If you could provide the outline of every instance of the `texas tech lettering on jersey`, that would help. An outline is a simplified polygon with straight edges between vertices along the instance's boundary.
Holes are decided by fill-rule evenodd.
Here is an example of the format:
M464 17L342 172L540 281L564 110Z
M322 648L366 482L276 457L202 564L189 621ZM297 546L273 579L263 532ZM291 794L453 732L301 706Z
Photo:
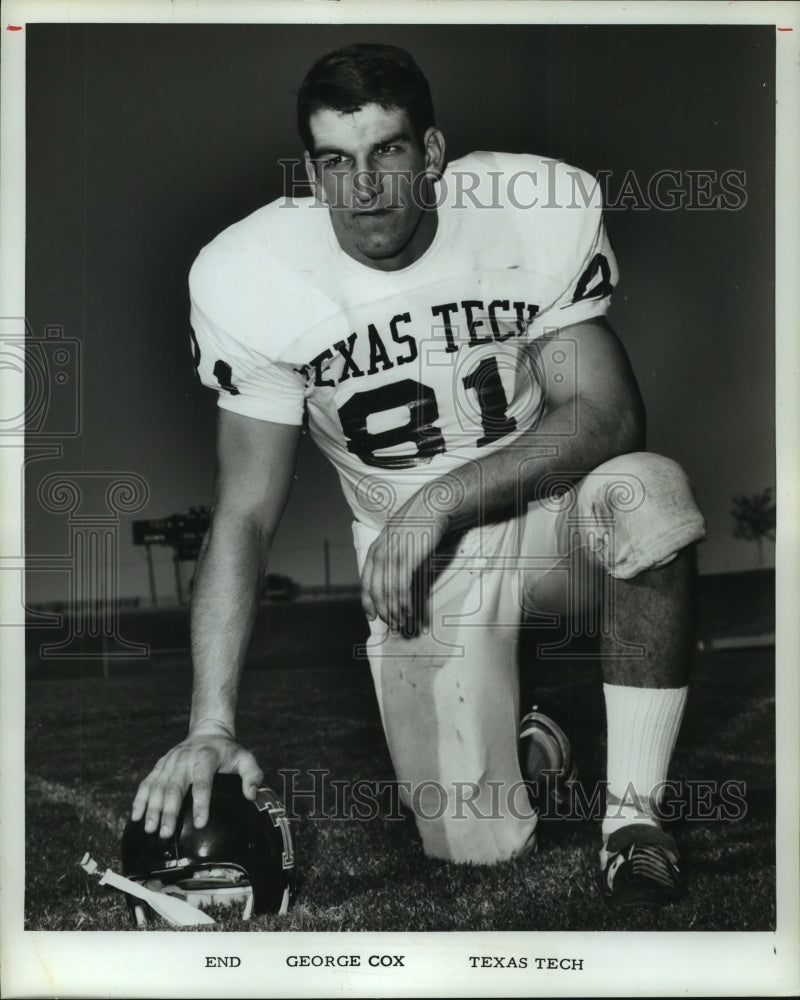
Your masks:
M350 378L361 378L414 362L419 355L416 337L402 328L414 327L411 313L396 314L383 324L369 322L365 332L353 332L346 340L340 340L320 353L301 369L307 380L317 387L331 387ZM482 300L472 299L432 305L426 326L435 330L432 320L440 320L447 353L456 352L462 344L472 347L493 342L502 343L515 336L523 336L539 310L538 305L506 299L494 299L485 306ZM336 354L345 361L336 381L326 375ZM515 312L515 326L510 328L507 322L501 327L500 314L508 314L510 308Z

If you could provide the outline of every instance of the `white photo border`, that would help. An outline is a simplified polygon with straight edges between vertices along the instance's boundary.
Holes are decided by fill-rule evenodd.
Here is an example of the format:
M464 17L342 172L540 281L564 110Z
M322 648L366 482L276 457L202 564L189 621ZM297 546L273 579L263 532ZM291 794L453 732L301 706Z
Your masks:
M218 935L147 933L23 932L24 871L24 638L22 629L3 628L0 685L1 774L0 797L0 948L4 997L169 997L362 996L786 995L798 991L798 885L799 744L796 714L800 699L798 600L798 457L800 453L800 340L799 243L800 195L800 7L795 3L700 3L463 2L240 2L236 0L8 0L3 8L0 200L0 317L25 317L25 103L25 25L33 22L356 23L548 23L775 24L777 36L777 190L776 283L778 511L777 570L777 789L777 932L638 934L633 948L629 933L523 932L470 933ZM0 547L7 569L22 555L22 446L6 439L0 449L3 504L0 513ZM477 951L530 954L533 940L538 954L582 957L585 971L580 977L557 970L521 978L517 970L471 970L466 958ZM316 949L329 953L403 953L412 957L404 969L289 969L284 957ZM0 611L5 622L20 605L19 574L0 572ZM203 958L211 952L241 956L239 969L207 970ZM9 408L23 412L22 379L3 383Z

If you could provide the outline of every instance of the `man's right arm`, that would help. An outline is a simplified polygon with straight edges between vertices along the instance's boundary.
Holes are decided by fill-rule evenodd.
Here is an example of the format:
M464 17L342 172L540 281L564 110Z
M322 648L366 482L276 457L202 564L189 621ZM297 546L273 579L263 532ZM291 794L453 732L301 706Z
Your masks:
M257 609L259 589L273 538L290 490L300 436L300 426L251 419L220 408L217 444L218 473L213 517L198 560L192 602L192 649L194 676L190 723L187 738L164 755L140 785L131 810L134 821L144 817L147 831L159 829L162 836L171 836L187 788L193 784L194 823L201 828L207 820L212 781L216 772L240 773L244 794L252 800L264 776L253 756L235 742L235 714L240 676Z

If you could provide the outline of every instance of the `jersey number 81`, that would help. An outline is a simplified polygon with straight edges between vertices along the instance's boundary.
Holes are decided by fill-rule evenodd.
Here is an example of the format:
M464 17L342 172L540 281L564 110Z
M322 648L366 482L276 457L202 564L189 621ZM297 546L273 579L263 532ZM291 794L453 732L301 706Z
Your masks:
M439 418L439 408L434 389L414 379L408 378L382 387L355 393L338 411L348 450L370 466L395 469L411 467L447 450L440 427L435 423ZM507 414L508 400L501 380L496 358L485 356L470 374L461 379L464 388L475 392L484 434L476 440L476 446L482 447L512 432L517 426L516 420ZM378 431L370 431L367 427L370 416L396 409L405 409L409 415L406 423ZM417 449L414 453L377 454L387 449L410 444Z

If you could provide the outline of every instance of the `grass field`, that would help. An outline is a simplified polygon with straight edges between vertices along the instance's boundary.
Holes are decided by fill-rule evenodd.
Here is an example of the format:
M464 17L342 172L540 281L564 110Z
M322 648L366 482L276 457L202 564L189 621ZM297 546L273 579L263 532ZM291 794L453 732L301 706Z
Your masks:
M412 822L383 817L370 822L316 817L311 798L295 798L298 878L290 914L216 925L225 930L709 930L768 930L775 922L774 654L769 648L714 652L707 647L697 655L690 699L671 774L674 779L744 783L745 814L734 821L710 818L683 821L674 825L692 888L690 898L657 914L623 915L607 907L595 886L599 824L591 819L542 822L542 850L533 857L490 868L459 866L424 858ZM38 644L56 636L31 632L27 690L26 928L30 930L129 930L123 895L88 878L76 864L86 850L101 864L119 870L119 840L136 784L156 758L185 734L191 678L185 652L113 665L105 678L98 661L37 663ZM393 777L366 663L352 661L352 644L364 638L363 620L355 602L321 602L264 607L243 682L238 735L268 766L268 780L280 793L283 784L277 768L297 769L296 787L308 788L312 769L327 769L333 779L389 780ZM583 782L589 787L604 777L604 718L599 667L590 661L532 663L532 647L541 633L525 632L522 685L525 699L555 696L568 713ZM770 589L754 578L735 585L750 591L750 600L734 601L731 581L705 585L701 633L730 634L724 607L734 608L743 634L769 622ZM166 612L122 620L125 638L149 637L155 648L180 648L186 636L185 613ZM720 801L705 797L706 815Z

